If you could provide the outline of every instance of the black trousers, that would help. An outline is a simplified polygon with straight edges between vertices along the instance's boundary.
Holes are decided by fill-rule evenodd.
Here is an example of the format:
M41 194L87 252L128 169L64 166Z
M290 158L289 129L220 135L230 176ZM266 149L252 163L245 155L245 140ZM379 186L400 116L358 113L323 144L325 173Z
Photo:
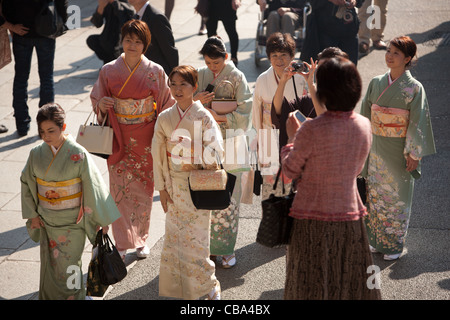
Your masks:
M239 45L239 39L238 34L236 30L236 20L233 16L229 18L221 19L224 26L226 32L229 38L231 50L231 58L237 58L237 54ZM215 17L209 17L206 23L207 30L208 34L208 38L212 36L217 35L217 31L218 23L219 19Z

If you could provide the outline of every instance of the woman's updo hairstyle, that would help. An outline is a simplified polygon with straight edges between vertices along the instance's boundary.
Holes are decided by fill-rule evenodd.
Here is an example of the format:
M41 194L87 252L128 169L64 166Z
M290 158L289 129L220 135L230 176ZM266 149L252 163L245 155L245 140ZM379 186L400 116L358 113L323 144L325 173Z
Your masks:
M199 53L203 56L207 56L212 59L222 58L226 58L227 53L226 51L226 47L223 41L220 37L216 36L211 36L213 37L208 38Z
M61 106L59 104L55 103L48 103L39 108L36 118L37 124L39 129L42 123L43 122L48 120L53 122L62 130L65 122L66 115L65 112Z

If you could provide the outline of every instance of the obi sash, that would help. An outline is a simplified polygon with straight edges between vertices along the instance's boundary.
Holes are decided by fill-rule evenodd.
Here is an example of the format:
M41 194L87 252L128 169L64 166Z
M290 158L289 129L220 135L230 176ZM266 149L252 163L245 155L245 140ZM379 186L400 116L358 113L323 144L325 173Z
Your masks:
M42 207L46 209L57 210L70 209L82 206L81 205L82 189L81 178L75 178L70 180L54 182L48 182L44 180L37 178L36 181L37 181L39 204Z
M118 123L123 124L135 124L148 123L154 121L156 117L156 103L152 95L148 97L143 99L121 99L114 96L115 102L114 108Z
M409 122L409 110L402 109L396 108L382 107L377 104L379 100L391 85L395 83L400 77L398 77L385 88L376 101L371 107L371 121L372 133L378 136L400 138L406 137L407 130Z
M376 104L372 104L371 111L371 119L372 133L378 136L389 137L395 137L402 138L406 137L407 130L409 122L409 111L403 109L382 107Z

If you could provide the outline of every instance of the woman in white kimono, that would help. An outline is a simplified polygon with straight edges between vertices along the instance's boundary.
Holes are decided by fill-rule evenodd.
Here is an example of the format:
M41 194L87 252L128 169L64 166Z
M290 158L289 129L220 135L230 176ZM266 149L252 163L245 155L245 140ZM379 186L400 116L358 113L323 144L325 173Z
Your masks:
M194 102L193 95L197 87L197 71L192 66L177 66L171 73L169 77L171 92L177 103L160 114L156 122L152 146L155 189L159 191L161 203L166 214L165 236L161 259L159 281L159 295L185 299L196 299L208 294L208 299L220 299L220 285L215 275L215 264L209 259L210 235L210 221L211 211L205 210L197 210L191 200L188 183L189 171L203 168L210 169L218 169L214 156L212 163L208 165L203 161L201 156L194 159L191 155L196 155L198 149L206 156L207 151L203 153L203 149L213 150L221 155L223 151L221 134L217 124L211 114L198 102Z
M264 72L257 78L253 94L252 113L252 117L253 127L257 130L258 142L258 159L263 176L262 195L262 200L267 199L271 194L274 181L274 176L277 172L280 164L279 159L279 144L278 134L273 134L276 127L272 120L272 102L280 80L285 69L290 65L294 58L295 54L295 42L289 34L282 34L278 32L273 34L268 38L266 47L267 55L271 64L270 68ZM306 82L302 75L298 74L293 75L295 86L289 80L284 89L284 96L288 102L296 99L296 91L299 98L307 94L307 87ZM282 185L280 182L277 189L277 194L281 194ZM252 148L256 148L256 143L252 142ZM284 179L286 183L289 179ZM286 192L290 192L287 188Z
M21 174L21 185L22 213L23 218L28 220L26 224L31 238L36 242L40 242L40 257L41 263L40 276L39 299L59 299L85 299L85 288L83 284L83 274L81 270L81 256L85 246L86 235L93 245L98 227L102 226L105 234L108 230L108 225L121 216L99 171L89 153L70 136L64 134L65 126L65 112L58 104L47 104L39 109L37 119L39 135L45 141L31 150L27 163ZM79 270L74 276L73 265Z
M231 205L223 210L213 211L211 229L211 256L222 256L222 266L226 268L234 267L236 260L234 250L236 242L238 227L239 208L241 203L242 185L247 185L246 177L243 173L250 170L247 143L244 142L251 128L252 95L245 76L241 71L236 68L232 61L227 61L228 56L224 42L219 37L210 37L205 43L200 52L204 58L206 65L198 70L199 76L197 92L193 100L200 100L218 123L225 141L225 155L224 168L237 177ZM237 102L237 107L234 111L224 114L220 114L209 107L212 99L228 99L235 98ZM206 91L209 84L215 87L213 92ZM234 156L231 156L228 150L234 150ZM232 147L226 145L228 143L234 143ZM228 134L231 130L232 135Z

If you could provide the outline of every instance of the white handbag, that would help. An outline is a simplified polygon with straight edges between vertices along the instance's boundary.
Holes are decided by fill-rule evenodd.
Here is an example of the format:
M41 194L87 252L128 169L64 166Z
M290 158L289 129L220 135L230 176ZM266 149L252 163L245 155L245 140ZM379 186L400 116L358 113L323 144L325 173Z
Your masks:
M89 125L87 124L93 112L92 110L86 121L83 125L80 125L76 141L81 145L89 152L96 155L106 158L114 152L112 152L113 144L113 128L105 125L107 118L107 114L103 121L102 125L95 124L95 122L91 122ZM95 119L95 113L94 115L94 121Z

